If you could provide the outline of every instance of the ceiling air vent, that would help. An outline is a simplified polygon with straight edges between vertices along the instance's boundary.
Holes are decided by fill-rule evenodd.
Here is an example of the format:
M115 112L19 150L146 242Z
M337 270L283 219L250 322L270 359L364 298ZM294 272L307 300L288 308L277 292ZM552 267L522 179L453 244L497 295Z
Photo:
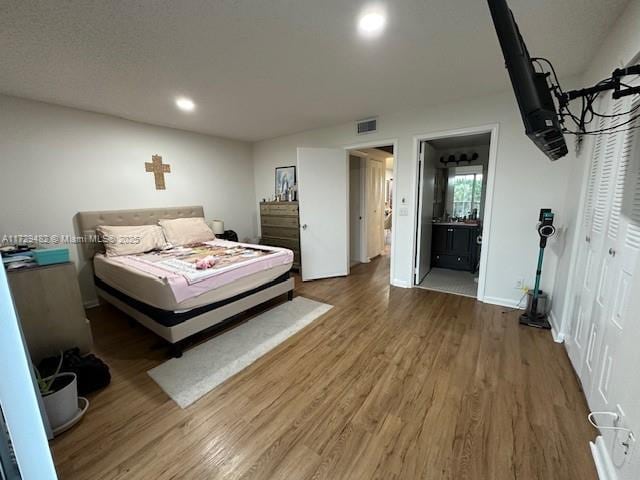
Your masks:
M357 122L357 135L373 133L377 131L377 119L373 118L365 119Z

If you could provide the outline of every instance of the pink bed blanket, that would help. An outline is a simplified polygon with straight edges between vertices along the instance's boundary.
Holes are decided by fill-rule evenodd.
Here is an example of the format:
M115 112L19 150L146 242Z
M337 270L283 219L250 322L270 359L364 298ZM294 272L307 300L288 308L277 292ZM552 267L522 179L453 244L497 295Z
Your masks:
M240 243L220 240L193 245L173 248L161 251L115 257L115 261L162 279L170 286L177 302L181 302L235 281L246 276L278 266L293 262L293 251L284 248ZM199 270L196 266L204 258L213 259L213 267Z

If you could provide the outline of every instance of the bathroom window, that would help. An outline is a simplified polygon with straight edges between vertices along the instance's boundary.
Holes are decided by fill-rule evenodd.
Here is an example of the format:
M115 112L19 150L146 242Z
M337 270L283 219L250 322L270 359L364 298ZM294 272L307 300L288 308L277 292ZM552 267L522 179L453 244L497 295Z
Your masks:
M482 173L470 173L466 174L459 174L455 175L453 185L453 208L452 217L461 217L470 216L475 209L478 214L480 213L480 208L482 192Z

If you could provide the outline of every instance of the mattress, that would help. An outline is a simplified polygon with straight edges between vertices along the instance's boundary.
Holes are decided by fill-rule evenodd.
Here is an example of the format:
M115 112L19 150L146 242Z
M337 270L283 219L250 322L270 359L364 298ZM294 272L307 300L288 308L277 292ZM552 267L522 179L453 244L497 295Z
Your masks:
M96 254L93 261L95 276L106 284L132 298L151 306L164 310L178 312L183 312L227 299L251 290L270 282L283 275L291 269L292 262L249 274L192 298L177 302L170 286L158 277L142 271L134 267L122 264L102 254Z

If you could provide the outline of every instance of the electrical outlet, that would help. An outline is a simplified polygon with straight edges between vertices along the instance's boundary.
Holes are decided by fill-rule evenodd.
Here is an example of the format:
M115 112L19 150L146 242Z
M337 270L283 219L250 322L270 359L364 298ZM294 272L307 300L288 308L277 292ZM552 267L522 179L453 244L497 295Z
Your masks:
M521 290L523 290L525 287L525 282L524 278L521 277L516 279L514 285L514 289Z
M402 216L408 216L408 208L406 207L401 207L399 210L399 215Z

